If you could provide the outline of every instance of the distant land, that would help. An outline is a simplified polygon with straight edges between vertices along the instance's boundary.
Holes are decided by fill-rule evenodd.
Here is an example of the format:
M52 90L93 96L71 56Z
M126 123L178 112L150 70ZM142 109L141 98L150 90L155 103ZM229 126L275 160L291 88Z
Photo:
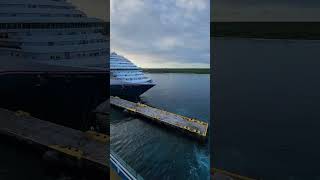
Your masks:
M143 68L143 71L149 73L183 73L200 74L210 74L210 69L208 68Z
M305 39L320 40L320 22L211 22L211 37L224 37L247 38L255 38L276 39Z

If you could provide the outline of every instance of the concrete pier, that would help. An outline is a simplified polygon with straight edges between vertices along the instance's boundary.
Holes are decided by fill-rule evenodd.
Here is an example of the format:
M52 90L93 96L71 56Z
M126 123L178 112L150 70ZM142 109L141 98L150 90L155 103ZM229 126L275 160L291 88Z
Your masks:
M65 157L67 157L77 164L81 164L81 168L93 168L107 175L109 174L109 136L91 131L83 132L45 121L32 117L27 113L20 111L15 112L0 108L0 135L4 136L8 136L27 144L32 145L37 147L45 152L56 152Z
M117 97L110 97L110 104L117 107L122 108L126 110L131 113L140 115L147 118L166 125L177 128L192 135L205 139L207 136L208 127L208 123L191 118L186 117L176 114L159 109L145 105L145 104L131 102Z

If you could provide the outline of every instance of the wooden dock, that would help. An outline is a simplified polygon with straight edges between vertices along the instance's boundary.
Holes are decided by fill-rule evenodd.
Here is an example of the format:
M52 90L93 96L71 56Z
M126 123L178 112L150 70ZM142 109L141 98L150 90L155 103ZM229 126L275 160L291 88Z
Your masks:
M15 112L0 108L0 134L4 136L9 136L24 143L33 145L46 152L56 152L77 162L76 164L80 164L84 167L88 167L96 169L107 174L109 173L109 136L91 131L83 132L45 121L32 117L28 113L20 112L22 111Z
M139 103L136 103L129 101L116 97L110 97L110 104L117 107L122 108L132 113L140 115L166 125L177 128L196 136L202 138L206 138L207 136L208 127L208 123L204 122L194 119L186 117L176 114L162 110Z

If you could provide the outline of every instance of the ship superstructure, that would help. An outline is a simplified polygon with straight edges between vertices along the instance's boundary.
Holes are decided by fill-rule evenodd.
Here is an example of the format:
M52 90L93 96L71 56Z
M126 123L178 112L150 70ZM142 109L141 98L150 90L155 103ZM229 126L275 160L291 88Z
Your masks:
M96 68L105 68L107 63L106 58L109 54L108 39L104 34L106 27L106 22L96 18L89 17L66 0L0 0L0 56L7 56L11 59L15 58L23 59L28 62L34 62L67 67ZM7 61L4 57L0 61ZM0 63L5 64L5 62Z
M143 71L129 60L126 58L113 52L110 56L110 81L111 95L126 96L132 96L137 97L144 93L146 91L151 88L155 85L152 80L148 77L144 75Z

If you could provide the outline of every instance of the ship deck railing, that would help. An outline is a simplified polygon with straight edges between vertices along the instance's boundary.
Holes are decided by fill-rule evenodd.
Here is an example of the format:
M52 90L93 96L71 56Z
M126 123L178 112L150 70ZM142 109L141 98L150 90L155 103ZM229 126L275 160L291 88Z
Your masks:
M119 176L121 176L122 179L127 180L143 180L143 178L132 168L121 158L117 155L114 151L110 150L110 160L112 168L114 168Z

